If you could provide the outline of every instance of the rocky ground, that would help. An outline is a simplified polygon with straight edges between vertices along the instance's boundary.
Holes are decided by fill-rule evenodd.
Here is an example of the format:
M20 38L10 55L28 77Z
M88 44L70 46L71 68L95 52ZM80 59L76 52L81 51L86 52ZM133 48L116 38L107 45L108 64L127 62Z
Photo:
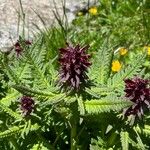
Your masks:
M25 14L25 25L26 33L30 32L30 36L33 32L36 32L37 30L36 26L40 27L38 28L43 28L44 26L40 18L41 17L44 22L46 26L50 26L55 22L55 18L53 12L56 8L60 15L62 15L62 0L21 0L23 9ZM12 45L12 40L15 41L18 37L19 33L23 32L22 31L22 15L20 0L0 0L0 15L1 13L0 20L0 49ZM66 0L66 10L69 22L70 22L74 19L75 15L74 15L77 10L87 6L88 4L93 5L95 4L97 0Z

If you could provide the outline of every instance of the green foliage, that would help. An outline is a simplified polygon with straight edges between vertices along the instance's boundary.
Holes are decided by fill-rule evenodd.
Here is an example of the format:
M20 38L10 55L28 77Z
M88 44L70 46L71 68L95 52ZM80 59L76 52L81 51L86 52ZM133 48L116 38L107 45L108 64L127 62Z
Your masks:
M145 57L143 56L138 56L134 58L132 64L129 65L125 67L125 69L120 71L120 72L116 74L111 78L109 78L108 83L108 87L114 88L114 89L122 87L121 88L124 86L124 79L129 78L133 76L140 75L141 70L144 60Z
M19 91L13 90L11 92L7 94L4 98L1 99L1 102L2 104L7 106L8 108L10 106L12 102L15 102L17 98L19 98L21 94L19 93L17 92Z
M131 105L131 102L129 101L124 100L120 99L119 99L116 97L112 95L113 96L108 96L104 98L95 100L86 101L84 102L86 111L90 114L96 114L106 112L114 111L118 111L123 110L121 109L127 107Z
M9 136L13 136L13 134L15 134L19 132L20 132L23 127L24 126L17 127L19 126L14 126L12 127L7 130L5 130L5 131L0 133L0 138L7 138Z
M129 133L127 132L122 131L120 134L121 142L122 146L122 150L128 150L129 148Z
M145 61L150 61L146 51L142 51L144 45L149 46L149 28L150 20L148 16L149 5L148 1L133 1L129 0L125 1L110 0L112 1L101 0L98 7L98 14L94 16L87 12L84 16L77 17L70 25L64 24L57 11L55 15L60 27L53 27L49 29L45 27L45 30L38 33L30 46L26 46L23 41L26 40L22 37L19 38L23 50L19 56L17 56L14 49L8 53L0 53L0 144L0 149L7 149L18 150L23 149L28 150L68 150L84 150L88 149L93 150L131 150L144 150L150 148L149 141L150 134L149 117L149 112L145 111L142 119L135 118L134 124L130 125L131 118L124 115L123 111L133 105L131 101L126 99L124 91L124 79L132 78L138 76L145 78L149 78L149 67L145 65ZM81 45L90 44L89 54L91 54L91 59L92 65L87 72L89 79L88 87L80 92L70 91L65 92L65 90L61 89L59 83L59 48L64 47L66 42L71 43L72 45L80 43ZM20 109L22 96L29 96L35 101L34 109L30 115L25 116L22 109ZM121 64L121 69L117 72L113 72L112 67L112 62L117 59ZM120 55L119 50L120 47L124 47L129 50L125 56Z
M96 56L93 61L93 64L96 64L92 66L91 71L90 69L90 74L92 78L96 82L100 84L102 84L106 83L106 82L110 75L111 69L111 65L113 57L113 47L111 47L109 42L107 38L106 40L100 48L98 47L96 48L99 48L95 55Z
M22 119L22 117L17 113L13 111L9 108L1 103L0 102L0 107L4 112L8 113L8 114L16 119Z

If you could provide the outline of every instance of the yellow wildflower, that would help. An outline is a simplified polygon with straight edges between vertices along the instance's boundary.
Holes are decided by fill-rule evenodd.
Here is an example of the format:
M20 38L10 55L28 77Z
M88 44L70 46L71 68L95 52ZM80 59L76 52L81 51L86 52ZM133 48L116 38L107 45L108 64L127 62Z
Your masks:
M147 52L147 55L150 56L150 46L144 46L144 48Z
M98 12L97 7L92 7L88 10L91 15L97 15Z
M122 56L127 54L128 50L125 48L120 48L119 53L120 51L120 55L122 55Z
M147 51L148 56L150 56L150 46L149 48L148 46Z
M121 67L121 63L117 60L114 60L112 63L112 68L111 68L113 72L117 72L120 71Z

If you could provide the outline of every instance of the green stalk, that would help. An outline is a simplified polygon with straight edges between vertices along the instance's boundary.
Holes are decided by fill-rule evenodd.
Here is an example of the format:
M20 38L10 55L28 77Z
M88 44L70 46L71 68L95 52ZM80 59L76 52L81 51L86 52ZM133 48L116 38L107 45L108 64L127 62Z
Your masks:
M36 131L37 136L39 139L40 140L45 144L45 146L51 150L55 150L55 146L54 148L53 145L46 140L41 134Z
M76 121L74 120L71 126L71 149L69 150L76 150L77 145L76 136Z
M20 7L21 13L22 14L20 14L22 18L21 18L23 22L23 28L22 35L25 39L25 15L22 3L22 0L19 0Z

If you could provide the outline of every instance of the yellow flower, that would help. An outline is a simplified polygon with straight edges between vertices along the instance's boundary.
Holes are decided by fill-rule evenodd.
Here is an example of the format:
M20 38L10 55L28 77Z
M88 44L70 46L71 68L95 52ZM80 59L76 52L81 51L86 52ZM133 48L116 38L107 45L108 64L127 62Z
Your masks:
M121 64L118 60L116 60L112 62L112 68L111 68L113 72L117 72L120 71L122 65Z
M147 51L148 56L150 56L150 46L149 48L148 46Z
M147 52L147 55L150 56L150 46L144 46L144 48Z
M120 55L122 55L122 56L127 54L128 50L125 48L120 48L119 53L120 51Z
M97 15L98 12L97 7L92 7L89 9L89 13L92 15Z

